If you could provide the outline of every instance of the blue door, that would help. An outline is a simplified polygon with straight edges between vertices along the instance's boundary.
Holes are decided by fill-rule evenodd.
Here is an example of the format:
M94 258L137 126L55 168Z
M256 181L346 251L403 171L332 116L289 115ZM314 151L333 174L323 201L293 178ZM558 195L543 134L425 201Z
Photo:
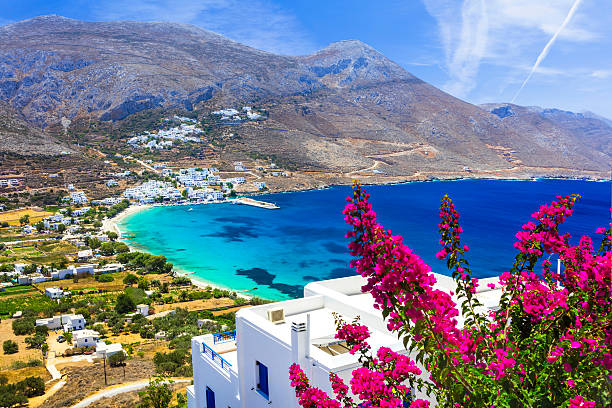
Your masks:
M268 398L269 394L268 381L268 371L267 367L263 364L259 362L258 365L259 369L258 370L258 380L259 378L258 388L259 392L267 398Z
M208 387L206 387L206 408L215 408L215 396L213 390L212 390Z

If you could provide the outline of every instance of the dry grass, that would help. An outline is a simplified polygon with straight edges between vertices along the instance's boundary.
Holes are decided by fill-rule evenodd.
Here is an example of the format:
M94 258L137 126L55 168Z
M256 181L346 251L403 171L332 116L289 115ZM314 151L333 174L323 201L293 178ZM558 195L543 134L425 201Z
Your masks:
M7 340L14 340L18 345L18 353L6 355L0 349L0 369L4 370L9 368L11 364L17 361L22 361L26 362L35 359L42 359L41 351L37 349L28 349L24 339L31 335L17 336L13 333L12 326L12 319L7 319L0 321L0 344ZM31 368L37 368L36 366Z
M46 367L41 366L39 367L28 367L20 369L13 369L1 370L0 373L4 375L9 379L9 383L15 383L21 381L26 378L32 376L36 377L37 376L42 378L45 382L51 379L51 375L47 371Z
M169 310L173 310L178 308L185 309L189 311L195 311L219 307L229 306L234 304L233 299L223 298L218 299L213 298L209 299L204 299L182 302L167 304L156 304L151 306L155 311L157 313Z
M101 361L97 361L93 364L81 367L74 367L67 370L67 375L66 380L68 384L53 395L45 402L44 408L58 408L70 406L82 400L88 395L90 395L101 389L106 388L104 381L104 369ZM107 365L108 385L110 386L143 379L148 379L154 375L154 366L152 361L141 359L132 359L127 361L125 369L125 380L123 376L123 368L119 367L112 368Z
M227 313L236 312L241 309L244 308L253 307L250 305L240 305L242 306L237 306L233 308L225 309L227 310L214 311L211 313L215 316L217 316L222 315Z
M31 209L20 209L18 210L8 211L0 213L0 222L7 222L11 225L19 225L19 219L25 215L30 215L30 224L33 224L49 216L53 215L53 213L45 211L38 211Z

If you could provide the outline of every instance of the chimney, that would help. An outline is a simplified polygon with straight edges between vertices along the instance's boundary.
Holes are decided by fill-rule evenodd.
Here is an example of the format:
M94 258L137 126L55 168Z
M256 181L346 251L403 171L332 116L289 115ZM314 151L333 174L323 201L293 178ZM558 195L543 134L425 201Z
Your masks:
M292 357L293 361L303 366L306 358L309 356L310 348L310 316L308 313L306 322L292 322L291 335L291 339Z

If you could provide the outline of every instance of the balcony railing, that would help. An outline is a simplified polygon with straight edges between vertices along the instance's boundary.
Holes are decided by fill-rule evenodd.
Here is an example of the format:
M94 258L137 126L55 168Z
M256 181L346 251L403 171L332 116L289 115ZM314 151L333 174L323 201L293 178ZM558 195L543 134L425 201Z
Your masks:
M229 373L230 371L231 363L230 363L222 357L211 348L204 343L202 343L203 348L202 353L210 358L213 362L217 363L220 367Z
M235 331L231 331L219 333L213 335L213 343L216 344L233 341L237 340L236 339L236 331L234 330Z

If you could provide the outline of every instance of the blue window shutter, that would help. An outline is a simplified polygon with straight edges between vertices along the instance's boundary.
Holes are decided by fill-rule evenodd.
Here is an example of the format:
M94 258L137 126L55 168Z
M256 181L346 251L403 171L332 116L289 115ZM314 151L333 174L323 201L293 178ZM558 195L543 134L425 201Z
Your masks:
M263 364L259 362L258 368L259 366L259 390L264 394L269 397L268 376L268 371L267 367Z
M213 390L208 387L206 387L206 408L215 408L215 396Z

